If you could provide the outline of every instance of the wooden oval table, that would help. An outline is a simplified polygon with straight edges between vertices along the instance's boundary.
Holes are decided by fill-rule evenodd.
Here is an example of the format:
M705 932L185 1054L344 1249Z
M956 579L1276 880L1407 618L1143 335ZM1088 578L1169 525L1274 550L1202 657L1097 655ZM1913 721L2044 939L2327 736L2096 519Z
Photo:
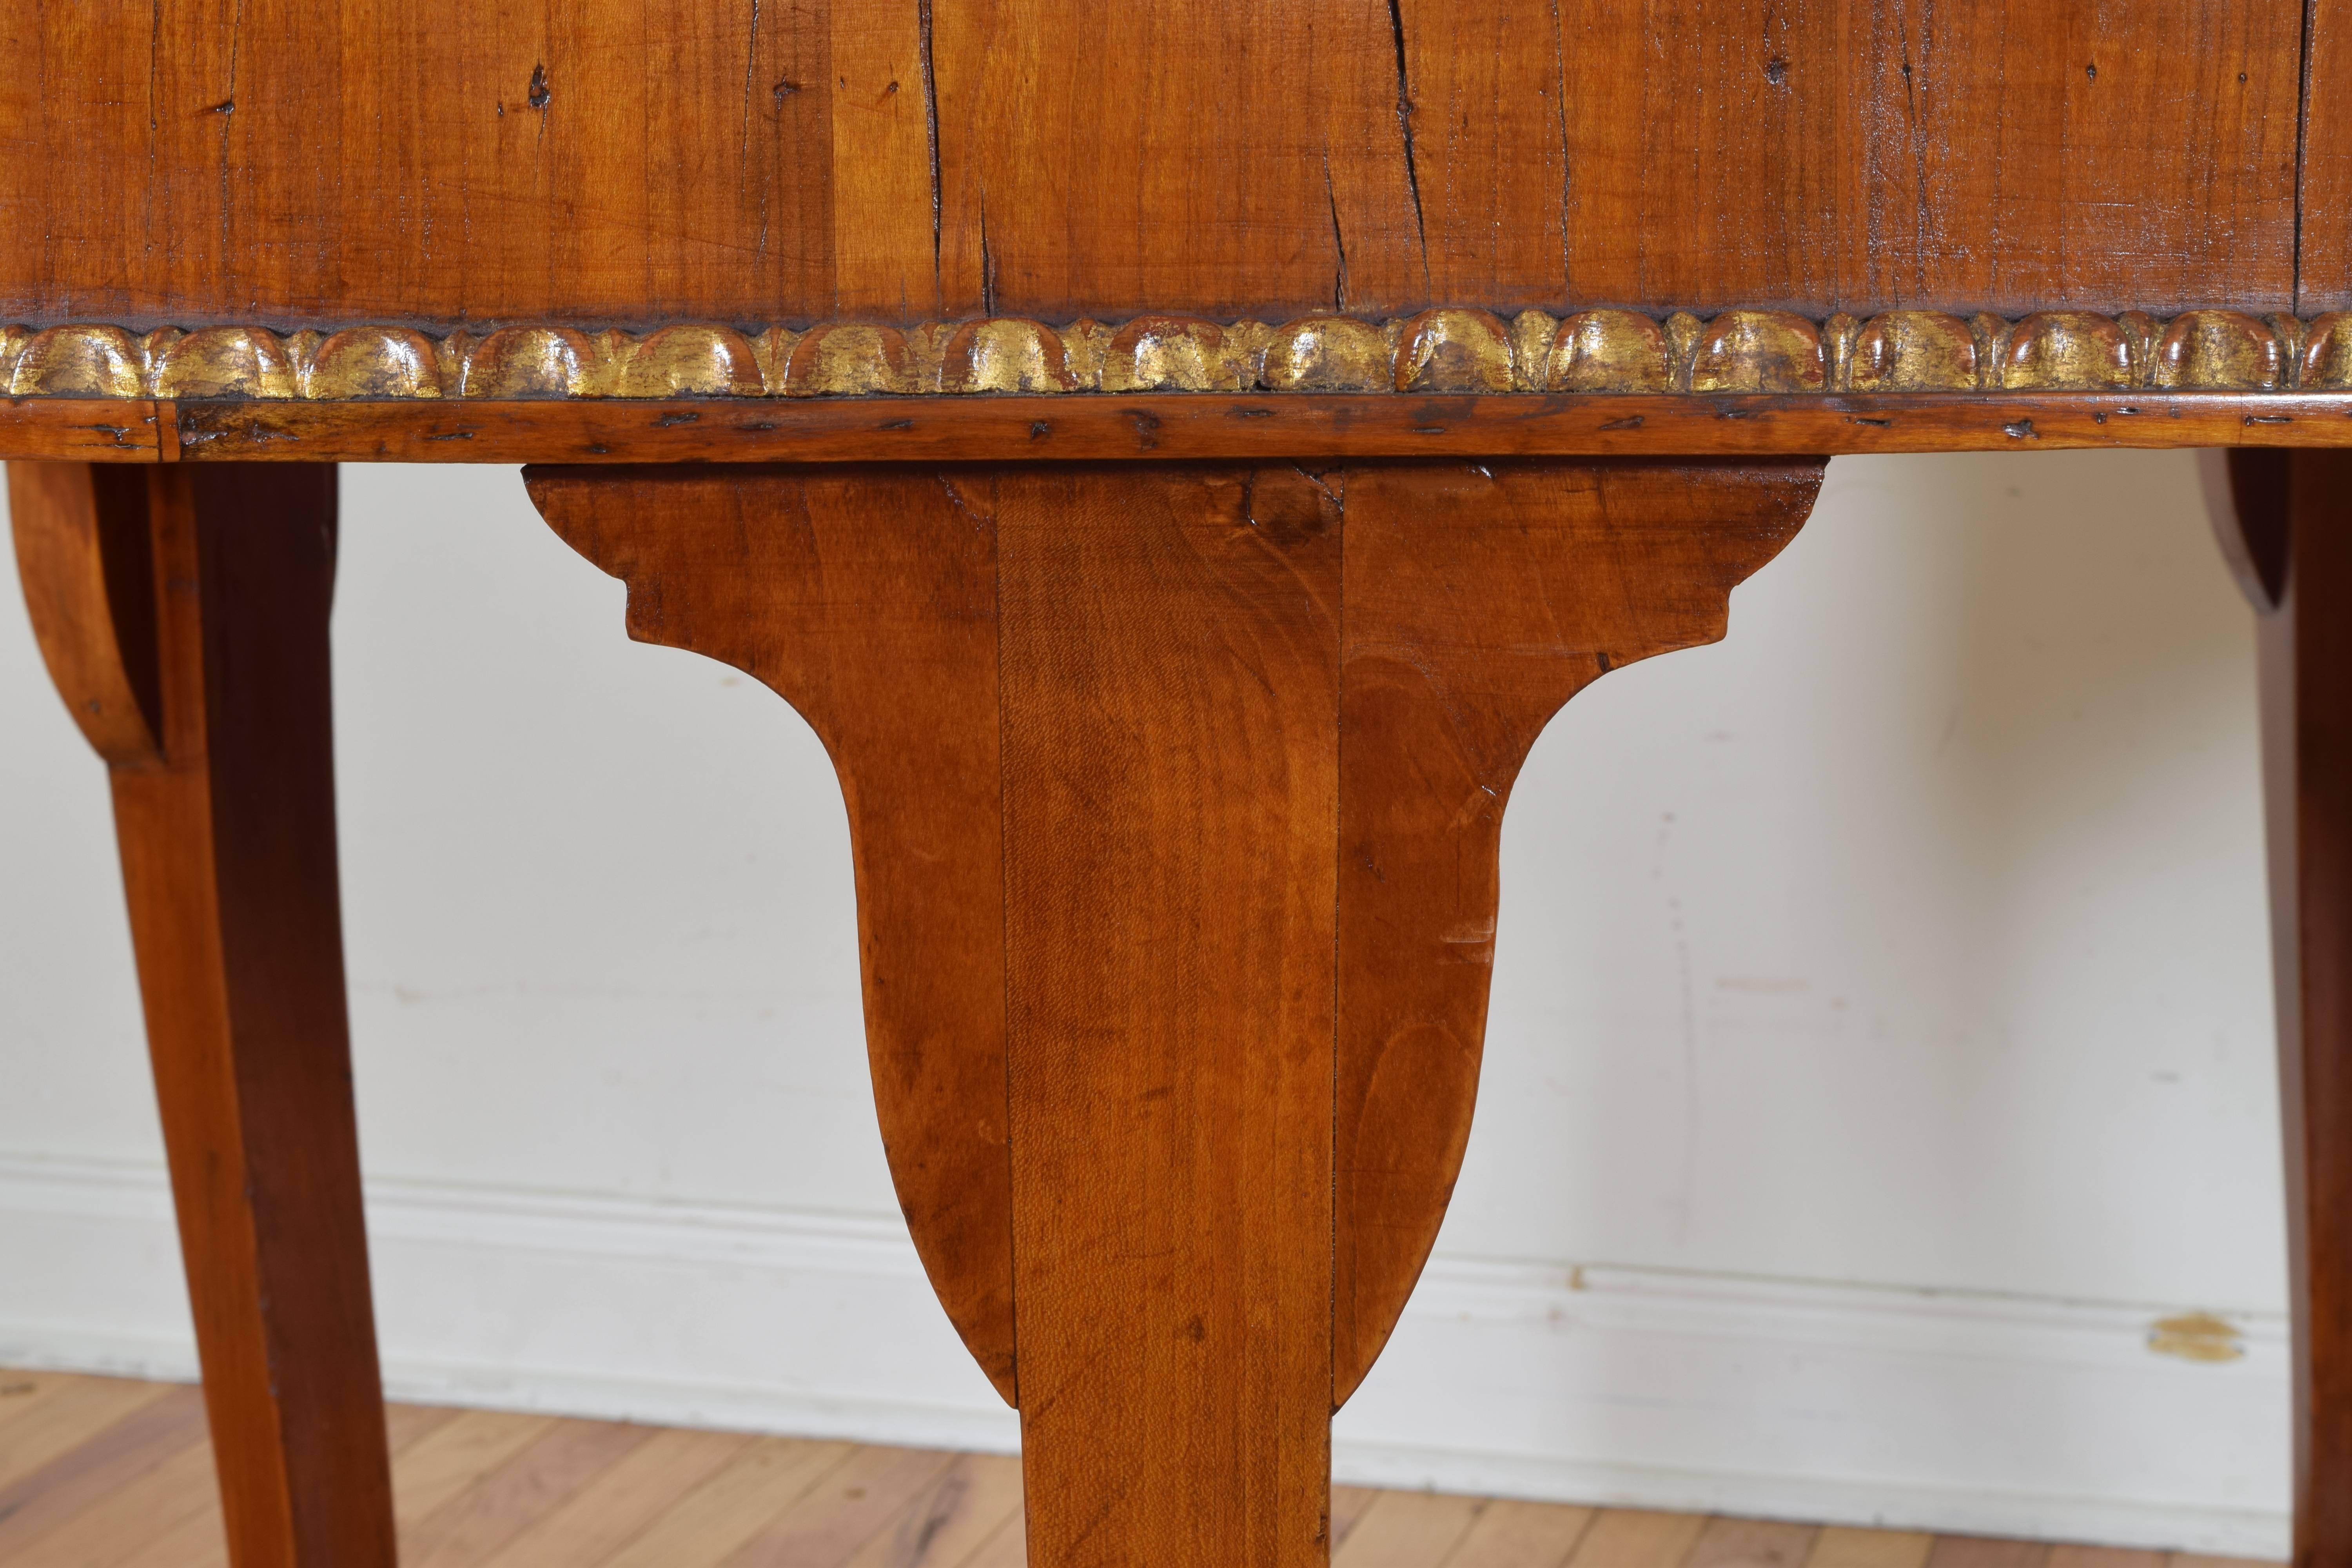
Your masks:
M0 436L26 595L56 684L106 761L236 1568L389 1568L395 1553L353 1130L338 917L327 643L339 461L518 462L546 521L628 588L628 633L734 664L796 706L829 747L850 809L871 1074L897 1192L941 1304L1022 1423L1030 1560L1040 1568L1298 1568L1328 1559L1328 1420L1379 1354L1431 1246L1469 1133L1496 910L1498 825L1517 767L1553 711L1619 664L1721 637L1728 591L1792 537L1832 454L2108 447L2233 448L2216 512L2262 630L2295 1302L2296 1555L2312 1568L2352 1566L2352 0L0 0Z

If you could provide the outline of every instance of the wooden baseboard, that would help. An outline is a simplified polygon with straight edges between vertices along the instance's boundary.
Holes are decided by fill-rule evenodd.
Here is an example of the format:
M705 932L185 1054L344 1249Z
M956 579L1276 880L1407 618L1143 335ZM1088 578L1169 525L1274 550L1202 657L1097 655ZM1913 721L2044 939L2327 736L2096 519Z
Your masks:
M1604 1268L1440 1258L1433 1262L1388 1352L1337 1426L1337 1471L1351 1482L2279 1557L2286 1545L2286 1325L2274 1315L2234 1313L2183 1326L2194 1305L2095 1304ZM368 1191L387 1381L400 1397L1009 1452L1016 1427L932 1300L902 1226L890 1220L374 1181ZM0 1158L0 1363L186 1378L194 1364L161 1168Z

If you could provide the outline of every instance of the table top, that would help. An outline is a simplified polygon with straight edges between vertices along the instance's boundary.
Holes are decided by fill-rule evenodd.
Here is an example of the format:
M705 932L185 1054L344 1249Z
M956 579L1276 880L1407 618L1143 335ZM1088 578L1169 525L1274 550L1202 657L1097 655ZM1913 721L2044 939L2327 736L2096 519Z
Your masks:
M2352 427L2352 0L2040 0L2037 4L1793 8L1777 1L1139 0L580 1L556 10L510 0L160 0L150 9L0 0L0 31L19 68L0 94L0 451L12 456L578 460L1928 449L2019 445L2341 444Z

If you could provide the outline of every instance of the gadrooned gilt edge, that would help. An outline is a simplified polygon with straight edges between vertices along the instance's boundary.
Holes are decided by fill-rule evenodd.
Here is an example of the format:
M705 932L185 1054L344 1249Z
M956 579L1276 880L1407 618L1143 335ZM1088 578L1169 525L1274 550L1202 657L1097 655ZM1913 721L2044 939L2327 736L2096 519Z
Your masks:
M0 384L10 396L310 399L789 396L1164 392L1709 394L2183 390L2352 390L2352 311L2303 320L2221 309L2189 310L2165 320L2140 312L2037 311L2017 320L1906 310L1817 321L1787 311L1737 309L1712 317L1587 309L1559 317L1531 309L1508 319L1479 309L1439 308L1385 321L1318 314L1275 325L1148 314L1114 326L1086 320L1057 328L1022 318L995 318L903 327L850 321L751 331L709 324L676 324L640 333L538 324L434 337L406 327L366 326L281 334L258 327L164 328L142 335L104 323L0 328Z

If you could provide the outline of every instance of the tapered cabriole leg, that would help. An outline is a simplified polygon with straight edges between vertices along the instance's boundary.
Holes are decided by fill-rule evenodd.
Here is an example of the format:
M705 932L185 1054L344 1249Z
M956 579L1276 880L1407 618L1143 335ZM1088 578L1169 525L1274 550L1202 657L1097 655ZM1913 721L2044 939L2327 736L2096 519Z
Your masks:
M2263 743L2294 1314L2294 1543L2299 1568L2352 1568L2352 452L2233 451L2210 488L2223 552L2258 612Z
M919 1250L963 1339L1022 1416L1030 1561L1040 1568L1309 1568L1328 1559L1328 1421L1384 1343L1433 1239L1464 1149L1483 1037L1502 805L1528 745L1565 700L1613 665L1720 636L1729 589L1793 535L1819 487L1819 461L1732 464L1496 463L1491 465L533 470L533 499L567 541L628 584L631 635L734 663L791 700L824 738L843 781L856 856L870 1062L891 1170Z
M340 934L330 725L327 623L335 558L335 470L320 465L225 466L220 471L11 462L8 479L16 547L36 632L55 680L88 738L107 760L153 1065L234 1568L392 1568L395 1556L386 1447L362 1214Z

